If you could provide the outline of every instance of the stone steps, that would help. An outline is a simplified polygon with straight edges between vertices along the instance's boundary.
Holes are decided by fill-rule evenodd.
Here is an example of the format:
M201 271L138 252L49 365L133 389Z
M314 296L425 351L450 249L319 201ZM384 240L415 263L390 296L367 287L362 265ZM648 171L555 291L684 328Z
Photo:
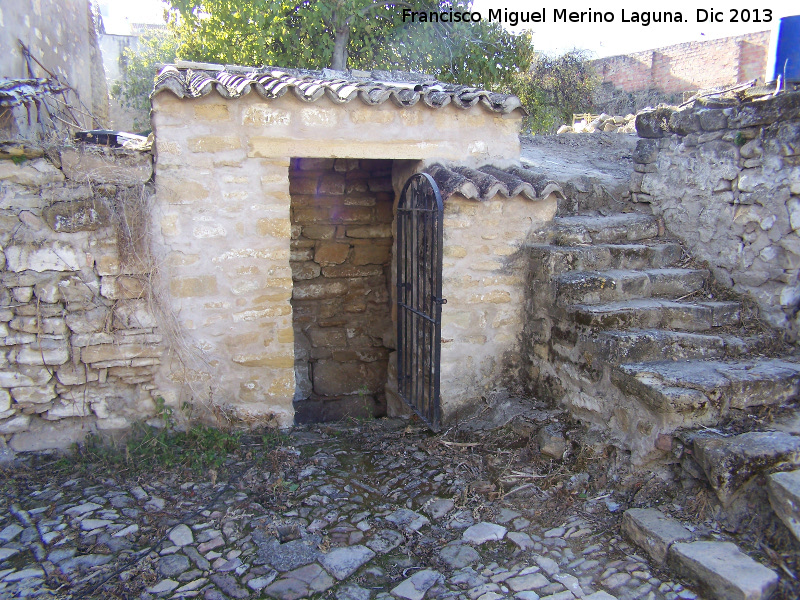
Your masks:
M771 344L772 338L766 335L742 337L723 334L705 334L656 329L636 329L632 330L614 330L598 332L590 341L597 355L612 364L653 361L744 357L761 353Z
M665 361L620 364L611 370L611 381L622 391L636 397L653 411L660 413L693 413L704 421L714 423L734 410L740 410L760 406L784 404L796 399L800 385L800 364L779 359L759 358L753 359Z
M709 277L708 270L672 268L661 269L590 271L573 271L559 275L554 278L557 301L562 304L597 304L654 297L671 298L679 298L701 290Z
M545 278L553 274L571 271L588 271L614 269L630 269L663 268L671 266L681 259L683 250L680 245L674 242L644 243L598 244L575 246L564 246L545 244L534 244L529 246L532 267L535 276Z
M638 241L657 237L659 232L658 222L654 217L633 213L605 216L581 216L555 217L551 231L553 243L557 245L591 244L615 242Z
M567 312L576 323L585 327L601 329L639 328L660 328L696 332L723 326L738 326L740 322L741 303L735 302L686 302L649 298L599 304L575 304L567 307Z
M752 431L734 435L723 436L702 430L683 435L684 439L690 440L692 451L691 457L702 472L723 506L727 507L760 473L800 467L800 437L779 431ZM683 463L689 458L684 456Z
M773 594L779 583L778 574L745 554L732 542L696 540L697 536L675 519L654 508L632 508L623 514L622 528L626 536L649 555L658 564L668 564L671 568L699 584L705 597L723 600L737 599L765 600Z

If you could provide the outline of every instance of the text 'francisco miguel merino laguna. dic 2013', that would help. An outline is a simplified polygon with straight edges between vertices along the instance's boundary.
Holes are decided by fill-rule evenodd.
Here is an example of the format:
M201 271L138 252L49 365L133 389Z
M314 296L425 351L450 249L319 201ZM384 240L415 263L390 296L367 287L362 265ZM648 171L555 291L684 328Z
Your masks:
M488 10L488 21L515 26L521 23L614 23L617 16L614 11L596 11L591 9L584 11L570 11L566 9L553 9L548 13L547 9L528 11L514 11L499 8ZM772 21L772 9L730 9L719 11L712 9L696 9L695 23L721 23L725 22L736 23L768 23ZM484 16L478 11L413 11L404 7L402 14L403 22L481 22ZM634 23L646 27L652 23L682 23L689 22L689 18L680 11L633 11L622 9L619 15L621 23Z

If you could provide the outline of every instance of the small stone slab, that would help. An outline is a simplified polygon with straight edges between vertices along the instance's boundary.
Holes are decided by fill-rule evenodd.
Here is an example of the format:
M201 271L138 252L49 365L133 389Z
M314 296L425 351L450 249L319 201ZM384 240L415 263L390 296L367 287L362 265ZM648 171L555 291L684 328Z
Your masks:
M18 571L6 575L3 581L8 582L23 581L21 580L36 578L45 578L45 573L42 569L36 568L29 568Z
M277 575L277 571L272 571L264 576L258 577L252 579L247 582L248 587L249 587L255 591L261 590L262 589L271 583L276 579Z
M367 546L374 551L381 554L391 551L404 541L403 535L396 531L389 529L378 531L366 544Z
M247 590L239 586L236 578L230 575L214 574L208 578L229 598L234 598L239 599L248 598L250 594Z
M424 570L416 573L391 590L391 594L403 600L422 600L429 589L439 582L443 580L442 575L434 570Z
M194 539L193 534L190 528L184 524L180 524L171 530L169 534L169 538L175 546L182 547L193 543Z
M780 463L800 466L800 439L784 432L749 432L728 438L718 437L697 437L694 442L695 458L707 476L710 483L721 503L726 506L730 503L740 488L752 478L761 472Z
M364 564L373 558L377 554L365 546L359 545L355 545L343 548L337 548L322 556L320 562L326 570L340 581L344 579L353 573Z
M767 478L769 501L776 514L796 537L800 541L800 470L772 474Z
M366 589L354 584L349 584L341 587L335 593L337 600L370 600L373 591Z
M6 560L19 553L20 550L13 548L0 548L0 563Z
M386 520L396 525L401 528L406 528L417 531L424 526L430 523L429 519L423 515L407 509L399 509L386 517Z
M523 551L532 549L534 547L534 543L530 536L523 532L510 532L507 534L508 540L509 539L517 545Z
M315 535L304 539L293 540L283 544L279 543L277 539L271 538L263 543L256 542L259 546L257 553L260 562L265 562L278 571L283 572L290 571L314 562L323 556L316 546L322 541L320 536Z
M476 562L481 558L479 553L469 545L456 543L448 545L440 551L439 556L447 565L453 569L460 569Z
M478 545L491 541L500 541L506 536L507 529L503 526L487 522L481 522L466 529L461 537L466 542Z
M440 519L448 514L454 507L454 501L450 499L435 498L425 505L423 509L430 517L436 520Z
M85 531L91 531L95 529L107 527L113 523L111 520L103 519L84 519L81 523L81 529Z
M180 585L177 581L166 579L153 586L146 589L147 592L153 594L164 594L168 593L172 591Z
M295 600L308 597L313 593L325 591L334 585L335 580L317 564L311 564L292 571L284 578L273 583L262 590L266 594L279 600Z
M768 598L776 588L779 579L776 573L741 552L737 546L730 542L702 542L674 543L669 550L669 565L680 573L698 582L709 597L721 600L760 600Z
M647 552L652 559L659 564L663 564L666 560L669 547L676 542L687 542L693 539L694 535L676 520L655 509L646 509L634 508L626 511L623 516L622 528L626 535L638 546Z
M23 531L22 527L14 523L12 523L4 528L0 533L0 542L6 543L12 541L17 535Z
M557 562L551 558L543 556L537 554L533 554L532 557L539 567L541 567L548 575L552 576L560 572L559 566Z
M583 597L583 600L617 600L616 597L604 591L598 591L594 593Z
M93 511L102 508L102 506L96 503L92 502L88 502L68 509L64 512L71 516L79 516Z
M158 562L158 568L160 573L165 577L169 578L180 574L188 570L190 566L189 560L186 556L177 554L161 557Z
M540 573L535 573L508 579L505 583L515 592L521 592L543 588L551 583L546 577Z

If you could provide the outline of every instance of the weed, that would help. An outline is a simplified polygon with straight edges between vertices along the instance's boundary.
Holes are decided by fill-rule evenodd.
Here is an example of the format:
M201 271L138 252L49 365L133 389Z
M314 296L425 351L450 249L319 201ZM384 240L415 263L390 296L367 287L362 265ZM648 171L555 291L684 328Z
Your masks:
M11 159L14 164L18 166L23 164L27 159L25 156L13 156Z
M115 444L97 435L88 436L85 443L77 449L78 455L85 459L84 463L101 462L109 466L122 467L132 471L158 466L165 467L186 467L196 472L219 468L231 454L235 453L240 447L241 432L227 431L204 425L195 425L185 431L175 430L172 416L173 411L162 398L156 398L157 416L160 422L158 427L143 425L136 426L132 434L123 445ZM65 457L65 467L74 467L74 460Z

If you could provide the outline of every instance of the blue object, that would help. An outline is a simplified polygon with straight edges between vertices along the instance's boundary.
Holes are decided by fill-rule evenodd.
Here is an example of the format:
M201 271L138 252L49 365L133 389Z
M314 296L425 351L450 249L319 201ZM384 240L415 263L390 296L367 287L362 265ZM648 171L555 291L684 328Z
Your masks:
M772 44L773 49L769 58L769 67L766 75L772 80L777 80L780 76L785 83L800 83L800 15L781 18L778 26L776 43Z

